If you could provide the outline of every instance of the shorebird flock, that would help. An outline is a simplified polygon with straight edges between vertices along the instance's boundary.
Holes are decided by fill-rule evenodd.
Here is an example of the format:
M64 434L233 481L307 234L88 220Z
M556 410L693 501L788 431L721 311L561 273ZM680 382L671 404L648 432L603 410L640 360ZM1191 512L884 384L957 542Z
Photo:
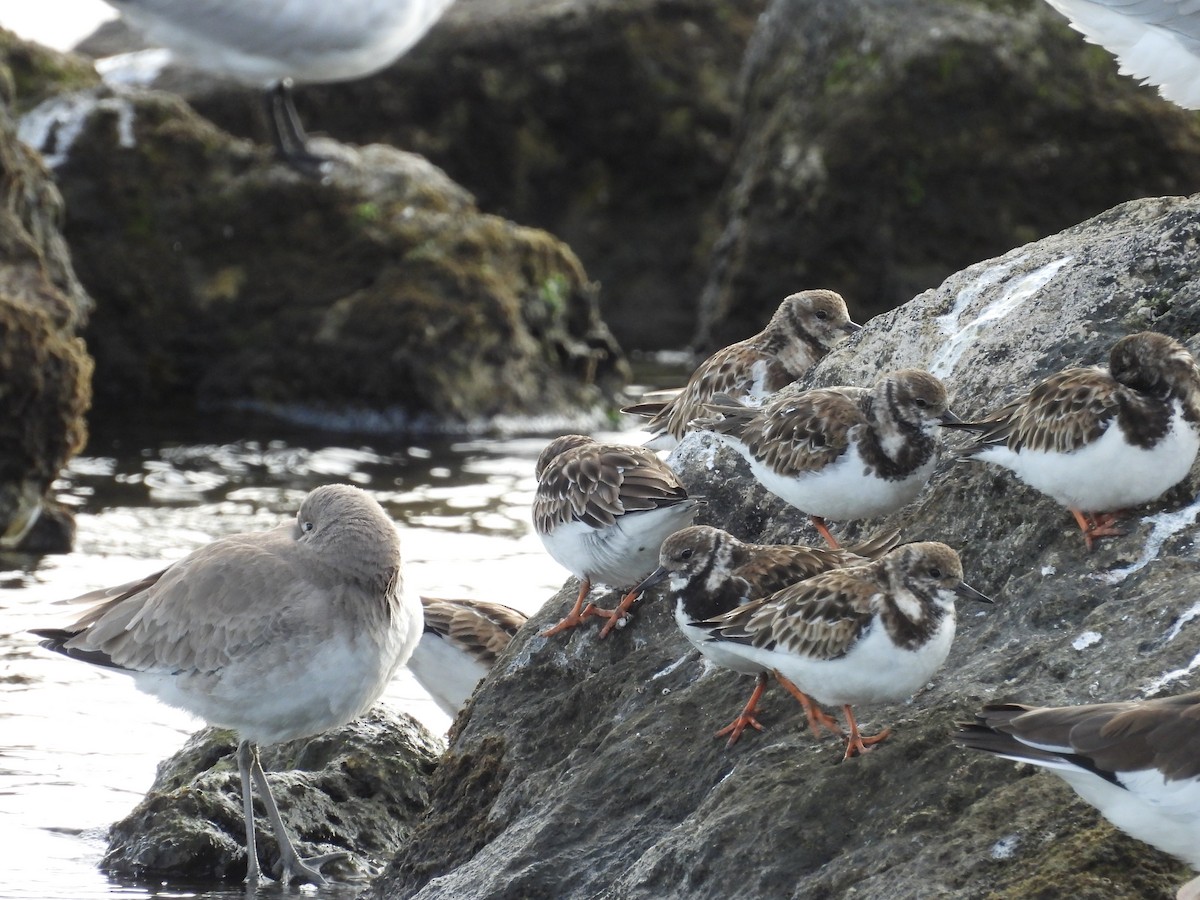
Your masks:
M874 750L890 733L861 734L853 707L903 699L925 685L945 662L954 639L957 600L993 602L968 584L957 551L940 541L904 542L895 530L843 549L828 524L895 513L923 492L942 454L944 428L972 435L957 457L1003 467L1071 512L1087 546L1122 534L1116 523L1122 511L1153 501L1187 476L1200 448L1200 370L1189 351L1170 336L1149 332L1126 335L1112 347L1107 364L1057 372L1000 406L965 422L950 410L946 386L927 371L882 372L874 384L801 390L792 384L858 328L838 293L807 289L785 299L761 333L711 355L682 388L645 397L627 412L648 417L649 445L625 447L571 434L550 440L537 462L533 523L549 554L581 582L572 608L541 637L553 641L594 617L605 620L599 638L624 623L640 594L664 583L685 641L717 666L756 678L752 696L731 722L715 732L731 751L747 729L762 730L757 706L772 678L799 702L815 737L828 730L843 741L846 761ZM303 860L290 839L258 757L258 746L313 735L353 720L375 702L398 667L406 663L443 709L455 713L525 621L521 612L478 601L405 598L397 530L377 502L358 487L329 485L310 492L293 523L262 533L225 537L142 579L74 598L91 606L71 626L36 630L48 650L129 675L141 690L237 733L249 884L260 881L252 793L257 788L280 848L282 881L326 882L320 868L336 855ZM1122 830L1200 869L1200 693L1151 700L1042 708L1010 703L987 705L951 736L964 747L1048 768ZM196 66L266 87L273 138L280 156L301 164L315 160L290 98L291 80L332 81L361 77L392 62L424 34L452 0L260 0L110 0L134 25ZM1159 85L1163 95L1186 107L1200 107L1200 6L1180 0L1047 0L1089 38L1116 53L1124 71ZM699 429L737 451L759 484L808 516L827 546L754 544L712 525L694 525L704 507L658 454ZM624 592L615 609L598 608L589 597L600 582ZM1199 877L1180 889L1179 898L1200 899ZM846 727L823 708L840 705Z

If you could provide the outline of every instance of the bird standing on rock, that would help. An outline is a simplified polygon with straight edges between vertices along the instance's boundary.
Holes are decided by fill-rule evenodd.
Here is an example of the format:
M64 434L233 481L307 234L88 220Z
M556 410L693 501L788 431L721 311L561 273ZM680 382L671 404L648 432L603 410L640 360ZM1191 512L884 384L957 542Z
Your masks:
M551 635L575 626L590 616L599 615L608 620L600 635L606 637L638 595L629 592L614 611L583 604L595 581L624 589L633 586L656 566L662 541L669 535L692 522L700 502L690 498L680 479L654 452L643 447L601 443L586 435L572 434L555 438L543 449L535 465L537 487L532 508L535 529L550 555L582 581L579 593L571 612L543 635Z
M821 703L841 705L849 727L844 759L865 753L890 734L890 728L868 738L861 735L851 705L906 698L927 683L947 658L956 630L955 598L992 601L965 583L959 555L944 543L921 542L902 545L866 565L830 570L724 614L694 624L724 651L770 671L800 701L815 737L823 728L844 737L836 720L819 708Z
M716 738L728 735L727 748L736 743L747 726L763 731L755 715L758 703L766 688L769 669L740 655L724 651L721 642L710 640L707 630L696 623L730 612L742 605L770 595L790 585L831 569L864 564L894 548L900 539L896 530L845 550L798 545L767 545L742 542L727 531L709 526L691 526L674 533L662 543L659 567L629 593L636 594L666 580L674 605L675 620L682 633L701 654L719 666L756 677L756 687L741 713L727 726L715 733Z
M164 47L193 67L266 89L267 116L276 149L282 158L300 166L321 161L308 148L308 140L292 102L292 82L324 83L357 79L383 69L412 47L443 13L453 0L180 0L105 0L150 41Z
M624 408L623 412L651 417L645 428L654 436L645 444L655 449L672 449L691 427L691 422L703 414L704 406L720 393L756 407L768 396L796 380L830 352L833 347L862 328L851 320L844 299L830 290L806 290L789 296L783 300L764 329L758 334L719 350L698 366L684 387L669 400L644 402Z
M977 421L950 423L946 426L977 432L977 441L959 451L959 457L993 463L1011 470L1023 481L1067 507L1076 520L1090 552L1096 538L1123 535L1113 524L1121 511L1154 500L1188 475L1200 447L1200 371L1192 354L1175 339L1152 331L1123 336L1111 349L1108 371L1098 367L1069 368L1045 379L1028 392Z
M201 548L163 570L137 581L89 593L70 601L96 604L67 628L35 630L46 649L130 675L138 689L237 734L247 854L247 884L258 884L260 873L254 829L251 781L257 787L279 845L284 884L293 878L324 885L320 867L345 853L302 860L290 840L259 760L258 746L319 734L357 718L381 695L397 668L407 660L421 634L421 604L403 597L399 536L391 520L371 495L351 485L329 485L315 489L303 500L294 522L266 532L228 536Z

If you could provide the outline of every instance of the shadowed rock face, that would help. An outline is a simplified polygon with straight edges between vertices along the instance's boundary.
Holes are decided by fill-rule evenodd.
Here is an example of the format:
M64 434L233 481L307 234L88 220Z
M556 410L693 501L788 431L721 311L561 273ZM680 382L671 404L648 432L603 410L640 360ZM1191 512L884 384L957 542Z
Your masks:
M31 122L61 115L67 124L45 130L56 137L55 175L67 201L66 233L81 278L98 301L86 337L97 362L96 403L98 410L249 409L334 428L466 428L501 415L580 416L605 403L627 374L623 356L598 314L596 289L569 248L548 234L479 212L468 194L422 158L377 145L356 150L328 143L332 161L320 180L269 160L267 150L230 137L202 120L177 98L157 93L112 94L102 90L72 95L33 112ZM72 144L61 136L78 127Z
M745 703L753 679L706 667L677 631L666 603L643 597L629 626L600 642L593 627L546 640L538 633L560 616L577 588L569 583L516 637L455 725L445 763L434 778L429 815L374 888L374 897L562 897L677 898L882 896L1167 898L1186 875L1183 865L1116 832L1057 779L953 747L947 735L982 702L1009 698L1056 705L1190 690L1200 622L1194 615L1200 585L1194 473L1174 491L1130 516L1125 537L1103 541L1090 556L1068 512L1002 471L946 458L917 502L888 518L833 527L848 542L895 525L907 540L943 540L961 552L968 582L996 599L994 606L960 604L958 634L945 668L911 701L858 708L868 732L890 724L894 736L863 758L841 763L841 742L811 737L797 703L773 686L759 709L766 733L747 732L731 750L712 737ZM807 384L871 384L879 371L914 366L940 371L959 416L978 414L1040 377L1070 364L1103 364L1118 336L1147 328L1172 334L1200 353L1200 278L1194 250L1200 237L1200 198L1132 202L1052 237L966 269L897 310L877 318L813 369ZM754 485L741 459L703 433L687 436L672 458L692 494L708 498L701 518L750 541L818 541L803 515Z
M699 342L720 346L754 331L780 297L801 286L834 288L845 296L858 322L894 307L964 266L1068 226L1124 200L1200 189L1200 128L1194 115L1162 100L1155 91L1117 74L1113 56L1084 42L1043 0L996 2L772 0L747 49L739 147L720 203L721 228L700 305Z
M77 279L60 230L63 213L62 198L35 155L17 140L13 111L13 86L31 79L41 57L34 52L13 61L5 33L0 33L0 551L59 552L69 551L74 533L74 517L50 495L50 487L61 468L81 449L86 439L92 362L79 335L92 303Z

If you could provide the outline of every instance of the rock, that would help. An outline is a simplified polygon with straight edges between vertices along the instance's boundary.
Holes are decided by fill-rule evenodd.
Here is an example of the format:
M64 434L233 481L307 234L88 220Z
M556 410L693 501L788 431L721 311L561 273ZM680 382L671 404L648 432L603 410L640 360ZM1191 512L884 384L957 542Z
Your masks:
M694 331L695 301L704 283L706 254L719 228L712 209L733 155L737 73L762 0L458 0L420 43L383 74L344 84L298 86L296 104L307 127L351 143L386 143L425 155L476 195L481 209L548 230L569 244L604 288L603 313L623 347L677 346ZM154 86L181 93L206 117L235 134L267 139L258 93L169 68L156 77ZM79 47L98 56L139 46L110 24Z
M983 702L1077 703L1194 690L1200 583L1195 470L1182 486L1128 518L1128 536L1103 542L1089 555L1068 512L1003 471L945 458L919 500L889 518L835 527L848 541L896 525L907 540L941 539L960 551L969 582L997 600L994 606L960 606L957 638L945 667L911 701L858 708L866 730L892 725L894 735L864 758L842 762L840 741L811 737L797 703L773 685L760 708L766 733L747 733L732 750L712 738L748 698L753 680L705 666L676 629L668 606L652 594L634 606L634 621L602 642L592 627L547 640L538 635L574 598L571 582L519 632L455 724L445 763L432 780L430 813L372 889L375 898L496 897L616 898L837 897L1168 898L1188 874L1180 863L1115 831L1057 779L951 746L948 734ZM814 368L806 383L871 383L880 371L913 365L941 371L960 416L979 414L1041 376L1070 364L1103 363L1116 336L1149 328L1172 334L1200 354L1200 281L1196 277L1200 197L1133 201L1056 235L961 271L895 311L878 317ZM704 433L688 435L671 459L692 493L709 499L701 517L748 540L817 542L803 515L755 486L739 457Z
M801 287L830 287L845 295L857 322L892 308L965 266L1056 231L1131 198L1191 192L1200 184L1200 121L1130 78L1117 75L1113 56L1083 41L1043 0L959 3L883 0L772 0L746 53L740 143L721 203L722 234L714 245L707 283L700 302L699 343L719 346L756 332L780 298Z
M17 551L24 553L68 552L74 537L74 517L52 497L51 486L61 467L83 447L88 433L85 418L89 405L92 362L79 335L92 304L76 277L61 232L62 198L35 155L18 140L12 113L14 81L27 81L19 67L10 67L6 32L0 32L0 199L0 461L0 552Z
M375 144L357 150L327 141L320 146L333 158L318 179L271 160L268 150L231 137L200 118L178 98L156 92L97 90L60 96L33 110L24 121L29 140L46 151L67 202L66 233L81 278L98 302L86 335L96 362L95 400L98 413L114 416L185 410L252 410L313 426L366 430L480 428L505 415L573 421L596 414L628 376L623 356L598 313L597 290L570 249L548 234L479 212L468 193L423 159Z
M378 705L357 721L319 736L262 748L261 759L284 819L302 857L345 850L351 857L326 865L324 872L340 880L360 879L375 872L407 838L428 802L427 784L443 745L409 716L399 716ZM130 815L112 827L102 868L113 874L178 881L242 880L245 876L245 840L235 736L229 731L207 727L193 735L179 752L161 763L151 789ZM277 862L276 841L260 803L256 803L256 832L261 859Z

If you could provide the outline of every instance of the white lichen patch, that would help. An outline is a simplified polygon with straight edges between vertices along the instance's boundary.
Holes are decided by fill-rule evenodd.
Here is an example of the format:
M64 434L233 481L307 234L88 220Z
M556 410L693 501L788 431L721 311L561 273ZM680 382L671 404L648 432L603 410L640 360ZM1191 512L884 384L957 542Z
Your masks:
M57 96L43 102L21 118L18 127L18 139L40 153L49 168L56 168L66 161L75 142L90 117L98 111L115 112L118 143L123 148L130 149L135 146L133 105L120 96L98 97L91 93L75 93Z
M672 662L662 669L652 675L650 680L656 680L660 678L665 677L671 674L687 661L689 655L685 655Z
M1002 838L993 844L990 851L991 857L996 860L1007 860L1014 857L1020 845L1020 836L1016 834L1011 834Z
M169 50L161 48L149 48L142 50L118 54L95 61L95 67L105 83L115 87L122 86L150 87L166 66L172 62L172 55Z
M1102 635L1094 631L1086 631L1076 637L1071 646L1077 651L1081 651L1098 643L1102 640Z
M1198 498L1184 508L1147 517L1145 521L1152 523L1152 530L1138 559L1127 566L1096 575L1090 576L1108 584L1117 584L1143 568L1156 558L1167 540L1195 523L1200 513L1200 498Z
M1000 282L1026 258L1019 256L1008 262L988 269L966 288L960 291L950 312L936 320L939 327L949 338L932 358L928 371L940 378L948 378L966 350L977 341L983 333L1008 316L1037 294L1062 268L1073 260L1072 256L1063 257L1017 279L1004 290L999 298L986 306L976 317L963 326L958 325L963 312L984 291Z

